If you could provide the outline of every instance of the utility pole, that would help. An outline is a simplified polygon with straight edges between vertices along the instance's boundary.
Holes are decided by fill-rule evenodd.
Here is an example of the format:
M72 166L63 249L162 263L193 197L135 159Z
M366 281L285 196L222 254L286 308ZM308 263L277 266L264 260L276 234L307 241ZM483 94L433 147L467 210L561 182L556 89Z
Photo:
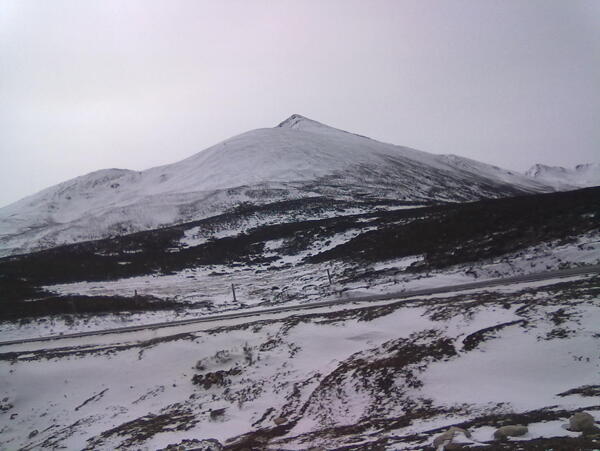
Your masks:
M235 289L235 287L233 283L232 282L231 286L233 297L233 301L236 302L237 302L236 294Z

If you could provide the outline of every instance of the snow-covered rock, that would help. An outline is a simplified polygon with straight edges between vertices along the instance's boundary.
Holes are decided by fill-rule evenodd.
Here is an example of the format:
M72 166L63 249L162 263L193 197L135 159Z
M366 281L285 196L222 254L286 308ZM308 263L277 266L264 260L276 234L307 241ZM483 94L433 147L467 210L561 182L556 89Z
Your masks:
M336 129L298 115L293 115L276 127L254 130L231 138L179 162L139 172L121 169L101 170L61 183L0 209L0 255L28 252L63 244L117 235L199 219L218 214L243 202L262 204L283 200L319 196L350 200L357 198L389 198L410 201L465 201L488 197L500 197L518 194L551 191L550 187L531 178L472 160L452 155L435 155L404 147L388 144Z
M553 166L548 166L541 164L536 164L526 171L526 175L548 185L552 186L558 190L568 190L587 187L600 186L600 163L589 163L587 164L580 164L572 168L568 168Z

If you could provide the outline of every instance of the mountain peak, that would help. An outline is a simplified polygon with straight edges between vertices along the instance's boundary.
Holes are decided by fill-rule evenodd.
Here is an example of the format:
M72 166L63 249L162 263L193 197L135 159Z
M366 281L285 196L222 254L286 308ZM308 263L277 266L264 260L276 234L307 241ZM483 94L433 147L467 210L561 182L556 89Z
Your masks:
M291 116L276 126L281 128L300 129L327 127L327 126L318 122L308 118L299 114L292 114Z

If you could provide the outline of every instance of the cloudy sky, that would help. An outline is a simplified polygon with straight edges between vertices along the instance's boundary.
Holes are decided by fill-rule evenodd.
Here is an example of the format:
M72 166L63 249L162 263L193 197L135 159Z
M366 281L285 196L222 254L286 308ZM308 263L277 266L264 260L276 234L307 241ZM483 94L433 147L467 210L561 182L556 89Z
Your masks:
M516 170L524 170L535 162L565 166L600 160L600 0L576 0L345 0L83 1L3 0L0 4L0 206L48 186L97 169L119 167L139 170L180 160L226 138L254 128L273 126L295 112L339 128L435 153L454 153Z

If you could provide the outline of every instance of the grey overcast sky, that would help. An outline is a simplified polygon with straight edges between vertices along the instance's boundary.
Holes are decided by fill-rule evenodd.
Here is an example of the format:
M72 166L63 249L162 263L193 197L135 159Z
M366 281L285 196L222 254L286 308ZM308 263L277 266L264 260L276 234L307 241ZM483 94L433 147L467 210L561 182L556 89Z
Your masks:
M304 0L124 1L2 0L0 7L0 207L58 182L98 169L116 167L140 170L179 160L231 136L256 128L273 126L295 112L333 126L389 142L435 153L454 153L522 172L535 162L567 166L600 160L600 0Z

